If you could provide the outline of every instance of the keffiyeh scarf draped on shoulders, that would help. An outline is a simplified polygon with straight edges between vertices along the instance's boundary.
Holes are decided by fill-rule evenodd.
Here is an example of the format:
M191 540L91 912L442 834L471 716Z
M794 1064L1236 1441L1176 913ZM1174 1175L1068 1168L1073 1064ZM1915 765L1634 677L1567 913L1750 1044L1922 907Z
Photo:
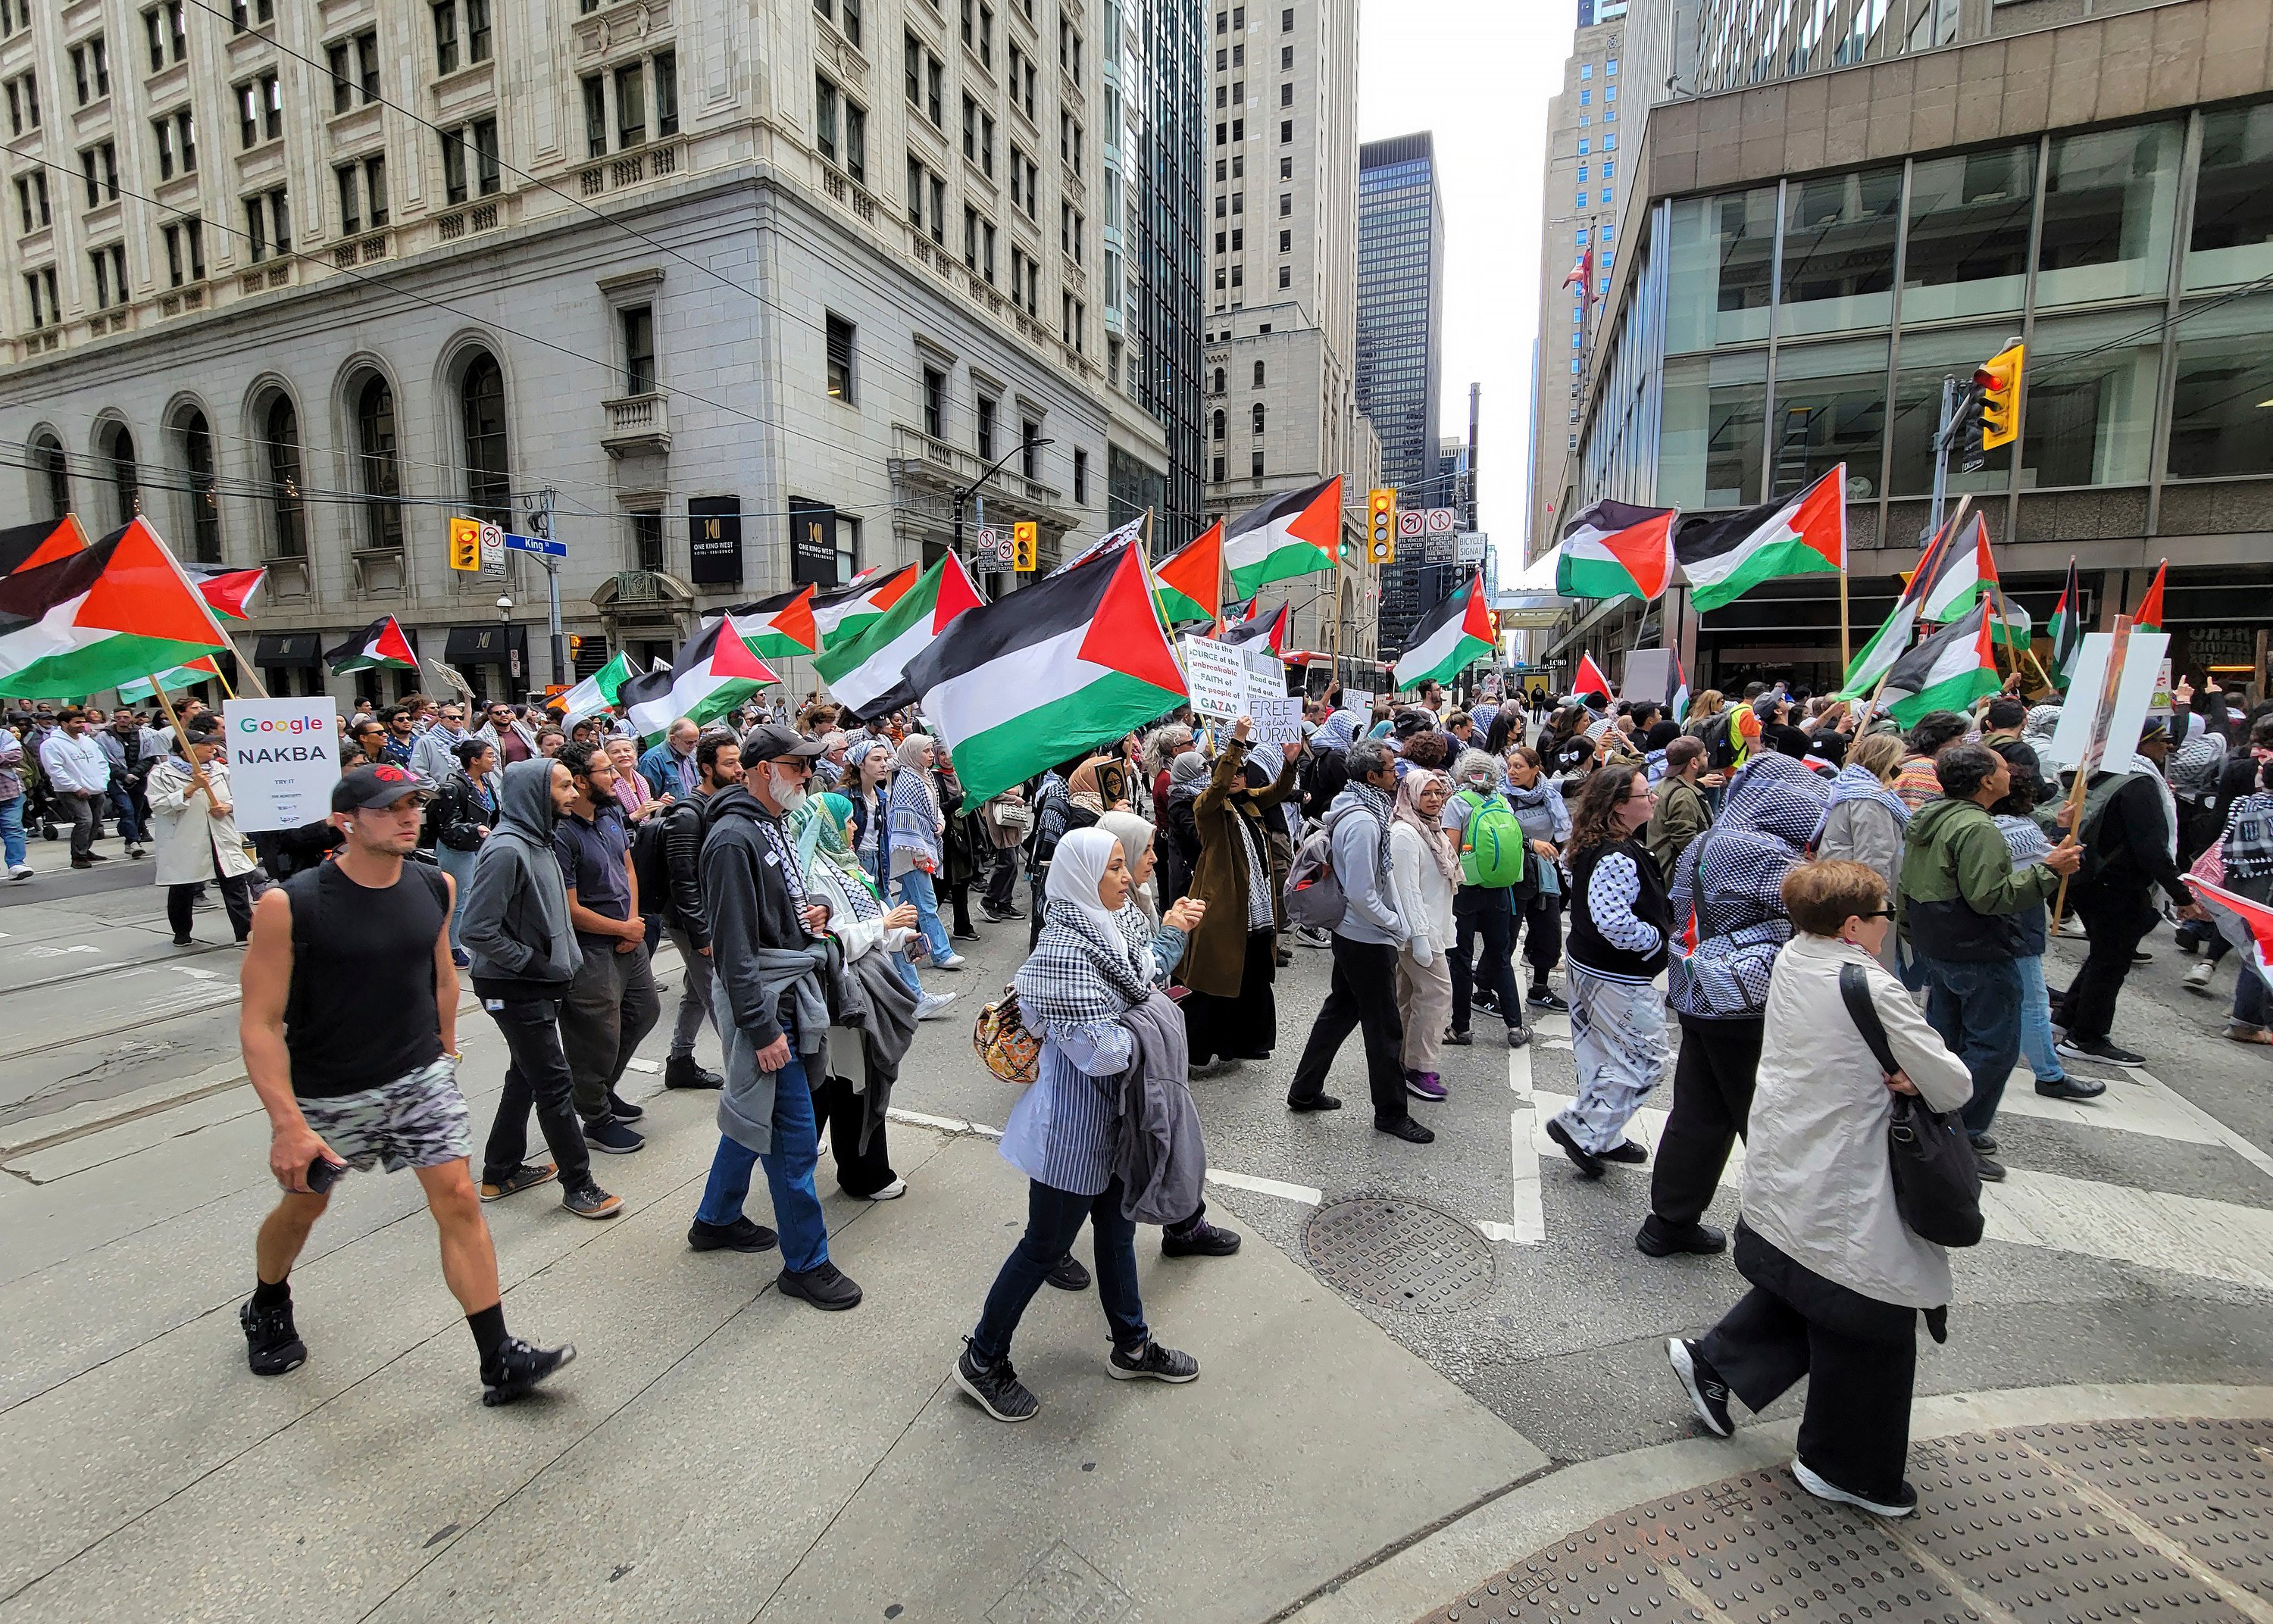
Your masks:
M1346 751L1354 739L1355 719L1352 713L1338 709L1319 727L1310 741L1314 748L1338 752Z
M1394 805L1388 792L1354 776L1349 780L1345 790L1359 807L1377 820L1379 830L1379 845L1377 866L1378 879L1385 892L1390 881L1391 855L1390 834L1394 815Z
M1117 841L1101 829L1071 831L1061 843L1047 881L1044 930L1013 981L1030 1028L1075 1028L1117 1020L1151 995L1152 984L1150 950L1137 947L1134 931L1100 904L1099 884Z
M824 867L830 871L831 888L844 895L855 917L865 921L879 918L884 911L869 877L846 842L842 819L850 815L850 802L836 794L813 796L786 819L786 827L796 843L800 866L809 883L815 883L816 872Z

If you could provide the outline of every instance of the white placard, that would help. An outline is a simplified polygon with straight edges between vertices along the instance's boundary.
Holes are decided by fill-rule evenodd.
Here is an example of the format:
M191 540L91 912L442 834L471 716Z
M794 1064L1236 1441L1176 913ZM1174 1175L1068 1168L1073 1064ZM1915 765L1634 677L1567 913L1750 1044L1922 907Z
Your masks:
M2166 658L2162 661L2149 705L2149 714L2167 722L2174 715L2172 662Z
M1362 719L1370 719L1375 696L1371 692L1345 687L1341 692L1340 708L1354 713Z
M1242 707L1246 693L1246 665L1238 647L1186 634L1179 639L1193 710L1204 716L1233 720L1244 713Z
M1264 647L1253 644L1241 646L1243 665L1243 695L1249 710L1246 714L1256 714L1252 708L1256 704L1287 698L1286 665Z
M236 826L244 833L287 829L326 818L330 812L330 791L340 776L337 705L332 697L283 699L229 699L223 706L226 757Z
M2061 768L2074 768L2085 754L2092 735L2098 700L2104 689L2114 634L2107 632L2086 632L2071 676L2067 700L2047 754ZM2106 756L2118 765L2127 765L2143 726L2158 671L2169 642L2168 633L2131 632L2127 657L2121 672L2112 722L2105 733Z
M1264 753L1277 754L1285 744L1302 741L1302 700L1296 697L1287 696L1252 702L1249 713L1254 722L1251 754Z
M1458 562L1464 566L1478 566L1485 561L1488 547L1488 536L1486 533L1470 532L1458 535Z

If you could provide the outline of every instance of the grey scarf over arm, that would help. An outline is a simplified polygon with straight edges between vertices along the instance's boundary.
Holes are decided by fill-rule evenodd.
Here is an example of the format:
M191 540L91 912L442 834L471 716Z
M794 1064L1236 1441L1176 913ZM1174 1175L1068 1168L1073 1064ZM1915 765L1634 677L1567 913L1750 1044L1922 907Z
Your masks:
M757 1064L757 1049L737 1024L729 1020L723 1024L726 1081L717 1106L717 1122L721 1134L760 1155L770 1153L777 1072L765 1072ZM798 1051L809 1056L824 1050L829 1014L821 978L827 969L829 945L824 938L798 948L760 947L754 960L762 995L772 1007L785 994L792 998Z

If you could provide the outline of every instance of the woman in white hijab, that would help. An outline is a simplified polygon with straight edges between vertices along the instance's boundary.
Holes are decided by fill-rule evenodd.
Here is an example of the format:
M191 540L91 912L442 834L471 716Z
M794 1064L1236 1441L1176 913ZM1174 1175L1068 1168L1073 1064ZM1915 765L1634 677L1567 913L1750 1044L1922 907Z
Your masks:
M1129 904L1145 919L1148 931L1158 931L1161 919L1155 872L1155 826L1130 811L1109 811L1100 817L1096 827L1105 830L1120 842L1134 881Z

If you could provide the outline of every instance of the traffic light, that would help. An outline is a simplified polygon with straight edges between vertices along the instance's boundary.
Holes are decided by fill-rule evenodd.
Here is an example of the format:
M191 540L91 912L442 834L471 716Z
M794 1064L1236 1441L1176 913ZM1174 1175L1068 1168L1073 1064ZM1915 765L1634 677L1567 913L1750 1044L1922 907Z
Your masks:
M1037 568L1038 526L1035 521L1019 521L1013 525L1014 555L1014 568L1019 573L1033 573Z
M1369 491L1369 520L1367 543L1367 560L1374 565L1387 565L1395 563L1397 492L1392 489L1375 489Z
M567 640L572 661L581 655L581 636L571 634Z
M454 517L449 520L449 567L454 571L476 572L481 568L481 525L479 520L471 518Z
M1980 446L1984 452L2008 444L2016 438L2024 347L2017 341L1977 368L1974 381L1981 392Z

